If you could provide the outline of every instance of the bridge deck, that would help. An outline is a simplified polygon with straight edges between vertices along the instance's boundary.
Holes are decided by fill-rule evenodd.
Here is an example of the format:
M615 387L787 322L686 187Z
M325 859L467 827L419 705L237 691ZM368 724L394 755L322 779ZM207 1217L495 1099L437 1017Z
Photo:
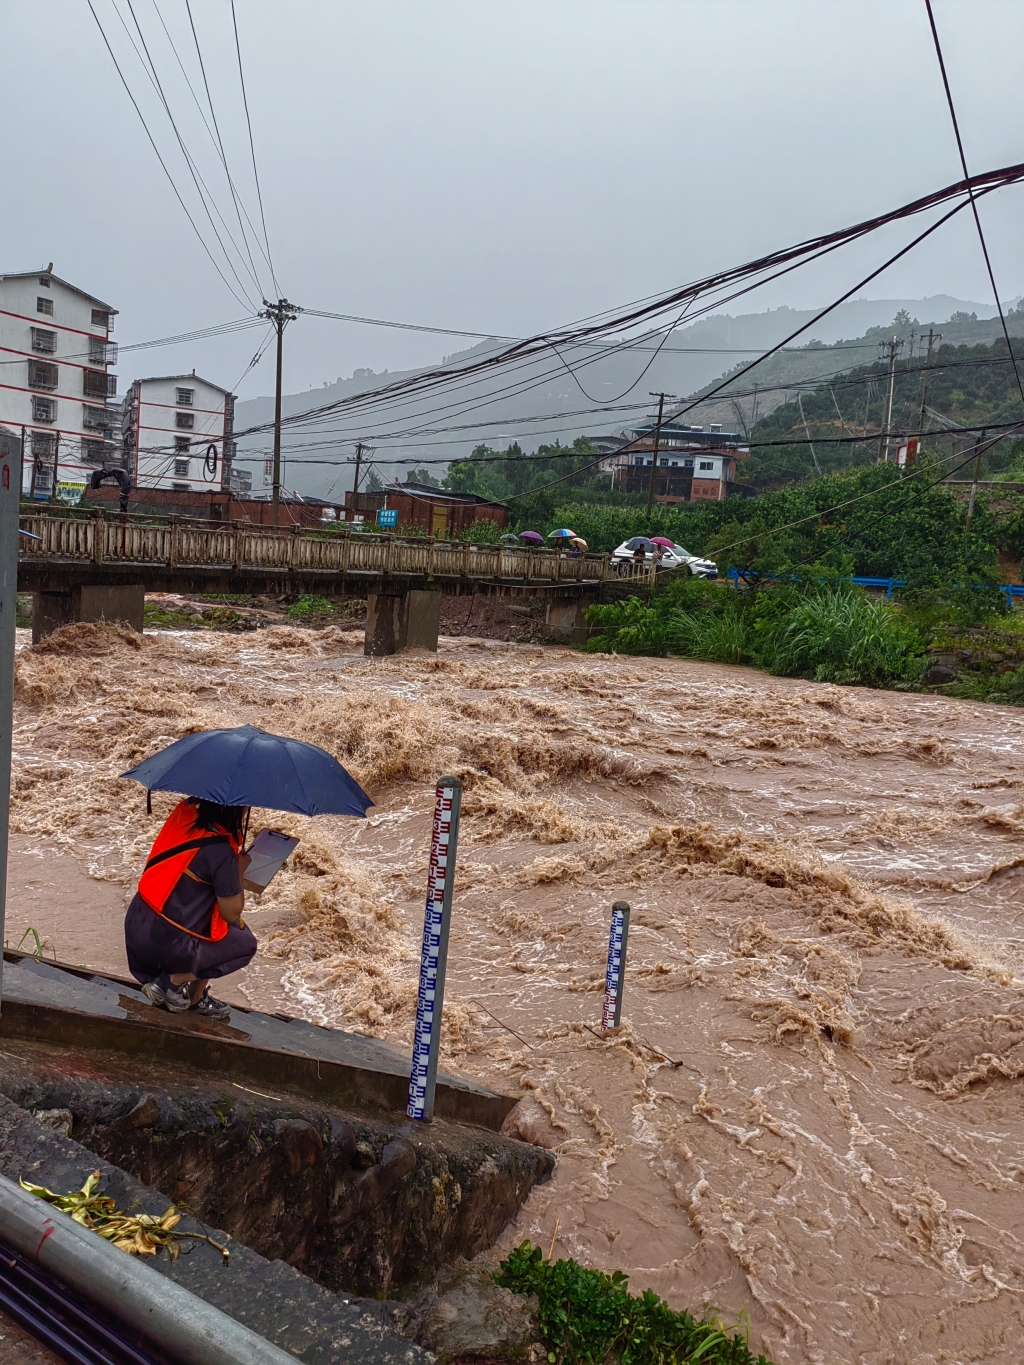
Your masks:
M238 583L245 580L330 583L348 586L349 581L376 584L389 580L437 581L440 585L470 581L550 587L596 585L614 575L606 555L573 555L552 550L407 539L342 530L258 527L236 522L221 526L182 520L161 523L141 516L41 512L23 515L19 525L30 535L19 537L19 583L26 591L57 575L72 575L77 579L133 581L154 587L171 579L199 578L206 582Z

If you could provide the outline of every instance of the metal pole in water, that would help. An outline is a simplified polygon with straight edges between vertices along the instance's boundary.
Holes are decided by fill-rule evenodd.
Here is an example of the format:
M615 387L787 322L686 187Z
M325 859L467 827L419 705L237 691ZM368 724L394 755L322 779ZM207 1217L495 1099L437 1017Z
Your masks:
M438 779L431 844L419 987L407 1110L409 1118L430 1122L433 1114L447 956L462 784L459 778L446 776Z
M628 902L618 901L613 903L606 976L606 985L602 1018L602 1028L607 1030L620 1027L623 989L629 925L631 909Z
M19 528L19 505L21 494L21 466L23 454L20 442L12 433L0 428L0 949L3 945L9 825L9 809L13 716L13 698ZM0 996L2 996L2 975L0 975Z

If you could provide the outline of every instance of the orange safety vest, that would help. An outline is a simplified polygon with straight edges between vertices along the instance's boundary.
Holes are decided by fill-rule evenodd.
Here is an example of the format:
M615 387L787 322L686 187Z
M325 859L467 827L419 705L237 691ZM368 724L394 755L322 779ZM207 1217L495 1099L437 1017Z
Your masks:
M183 799L175 808L164 824L153 845L138 887L139 894L151 909L163 917L167 900L182 877L189 874L188 867L200 849L209 844L229 844L237 855L240 850L238 841L226 831L218 834L197 830L195 822L197 813L195 806ZM223 939L229 931L229 925L220 912L214 895L209 935L200 934L168 919L168 923L197 938L214 942Z

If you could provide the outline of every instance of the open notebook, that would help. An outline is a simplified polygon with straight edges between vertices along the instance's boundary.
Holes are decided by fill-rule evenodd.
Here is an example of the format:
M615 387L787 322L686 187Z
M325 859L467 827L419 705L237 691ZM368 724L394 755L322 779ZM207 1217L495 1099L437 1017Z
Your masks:
M280 832L264 828L258 832L248 850L251 861L243 879L244 888L259 895L264 890L300 841Z

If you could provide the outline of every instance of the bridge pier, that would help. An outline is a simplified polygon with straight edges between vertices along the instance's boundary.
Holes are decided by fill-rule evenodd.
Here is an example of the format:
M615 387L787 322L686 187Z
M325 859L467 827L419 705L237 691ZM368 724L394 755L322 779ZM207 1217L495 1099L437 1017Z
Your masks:
M597 594L590 593L571 598L552 597L548 600L545 613L545 630L549 637L569 643L577 644L584 643L594 629L586 623L584 616L585 610L597 600Z
M145 589L142 585L111 586L93 585L72 585L66 592L38 591L33 594L32 627L32 642L36 643L63 625L80 622L118 622L141 633L143 628Z
M404 590L384 591L368 593L364 648L364 655L379 657L394 654L407 648L421 648L437 653L441 597L441 591Z

